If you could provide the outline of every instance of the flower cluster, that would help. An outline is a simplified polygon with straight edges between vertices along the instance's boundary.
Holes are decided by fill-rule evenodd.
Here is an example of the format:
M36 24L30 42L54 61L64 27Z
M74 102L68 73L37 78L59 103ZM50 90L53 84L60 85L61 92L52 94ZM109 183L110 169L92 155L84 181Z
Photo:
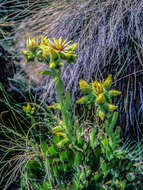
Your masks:
M79 84L80 88L83 92L87 94L88 95L81 97L78 101L77 99L76 103L83 104L87 104L89 105L94 103L97 108L97 113L101 120L104 120L106 115L107 115L107 112L112 112L117 109L117 106L113 105L112 102L112 97L116 96L120 94L121 94L121 92L116 90L110 90L110 89L112 85L112 75L108 75L107 79L102 81L93 81L89 84L85 81L84 80L80 80Z
M30 38L30 37L26 40L26 44L27 50L23 50L22 52L27 58L27 62L30 61L34 61L35 57L37 57L38 61L43 62L44 62L48 65L50 69L58 69L62 66L64 65L61 60L65 60L69 63L71 63L75 61L77 57L77 56L74 52L76 48L77 44L75 43L71 45L71 41L67 42L67 40L63 40L61 36L59 39L53 38L54 39L49 39L45 36L41 36L41 37L40 41L37 37L35 38Z

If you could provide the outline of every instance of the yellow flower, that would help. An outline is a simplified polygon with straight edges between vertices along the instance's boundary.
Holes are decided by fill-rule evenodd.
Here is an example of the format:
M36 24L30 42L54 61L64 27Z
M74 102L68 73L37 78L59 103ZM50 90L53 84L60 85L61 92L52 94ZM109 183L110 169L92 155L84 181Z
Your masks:
M99 81L92 81L91 84L93 92L97 95L101 93L102 93L103 89L103 85L102 81L97 82Z
M41 35L41 41L40 45L48 46L49 44L49 42L46 36Z
M105 102L105 98L103 93L102 93L98 95L95 102L98 104L103 104Z
M90 85L84 80L80 80L79 83L80 89L84 92L89 92L91 89Z
M103 87L108 90L111 86L112 84L112 75L111 74L109 75L108 76L104 83L103 82Z
M28 102L26 106L23 106L23 111L30 114L33 114L36 108L31 106Z
M67 40L63 40L61 36L59 39L53 38L53 40L49 40L51 39L47 40L49 41L49 43L54 50L58 52L69 52L69 51L73 52L76 48L77 44L75 43L72 45L68 45L72 42L71 41L67 42Z
M33 114L36 108L34 107L32 107L31 112L31 114Z
M39 47L42 51L42 57L45 58L50 55L50 48L48 46L44 45L39 44L41 45Z
M38 37L34 38L35 37L31 38L29 38L31 37L27 38L26 43L27 48L31 50L34 49L38 48L38 44L39 46L38 41Z

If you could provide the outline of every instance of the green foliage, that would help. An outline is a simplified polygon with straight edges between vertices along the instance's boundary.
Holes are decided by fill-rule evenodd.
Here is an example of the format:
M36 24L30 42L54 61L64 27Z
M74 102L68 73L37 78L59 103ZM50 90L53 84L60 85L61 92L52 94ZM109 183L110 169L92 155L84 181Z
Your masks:
M77 103L91 105L95 105L96 114L95 115L95 121L91 124L87 121L80 122L78 117L71 117L73 113L71 113L71 99L69 91L65 92L64 85L61 79L61 73L62 59L66 60L70 63L76 56L72 53L75 49L74 45L63 47L66 42L60 38L59 40L55 39L51 43L46 37L42 37L40 46L37 38L29 38L27 41L27 48L29 49L23 52L26 56L28 61L32 61L37 57L44 61L45 60L51 70L41 72L41 74L47 74L53 77L58 97L58 102L53 105L47 107L58 110L60 113L56 119L57 120L54 124L51 121L45 122L50 124L50 128L47 128L46 132L50 130L51 140L47 141L47 134L39 134L40 124L47 125L38 120L38 123L36 115L41 111L37 110L36 106L28 102L26 106L21 106L21 110L29 120L31 125L26 134L22 136L26 149L24 156L25 160L21 180L21 190L25 190L30 187L32 189L38 190L63 189L74 189L76 190L87 189L91 186L99 190L117 190L134 189L134 185L136 185L136 189L140 190L141 179L140 181L141 167L139 162L140 154L136 162L137 151L135 155L133 155L128 151L130 147L125 146L121 146L122 140L120 136L120 127L116 125L118 118L117 106L112 104L113 98L121 93L120 91L110 89L112 85L112 77L110 74L105 81L92 81L89 85L86 81L82 80L79 82L81 90L87 95L77 101ZM44 120L46 114L49 110L44 113ZM65 52L62 48L68 49Z
M77 103L90 105L95 104L96 114L95 118L100 118L100 120L89 130L81 128L79 123L75 125L75 118L71 119L70 106L70 94L67 90L64 97L64 86L60 76L61 72L61 66L64 64L59 64L63 58L66 60L66 56L70 59L69 55L73 56L74 45L71 46L72 51L67 55L66 51L64 52L62 44L63 41L61 37L59 40L55 39L54 40L55 46L49 49L48 39L42 36L40 47L43 51L39 54L42 60L44 58L49 57L47 64L49 65L50 71L44 71L40 74L46 74L53 76L59 102L48 108L58 109L61 113L61 117L58 123L58 125L52 128L53 139L49 145L42 141L40 145L42 151L44 168L48 168L47 180L43 180L43 184L39 184L38 189L48 189L56 187L60 189L64 188L67 189L80 189L87 188L92 184L99 190L115 189L116 190L125 189L129 187L131 188L138 176L138 174L135 175L136 168L135 163L121 147L122 140L120 137L120 127L116 125L118 117L118 112L116 112L117 106L112 104L112 98L120 94L120 91L110 89L112 85L112 77L110 74L105 81L92 81L89 85L85 80L80 80L79 84L81 89L86 95L77 101ZM28 61L28 53L31 52L36 56L35 52L38 47L38 42L36 38L29 38L27 42L27 48L30 50L22 52L27 56ZM55 176L56 180L52 177L52 181L50 176Z

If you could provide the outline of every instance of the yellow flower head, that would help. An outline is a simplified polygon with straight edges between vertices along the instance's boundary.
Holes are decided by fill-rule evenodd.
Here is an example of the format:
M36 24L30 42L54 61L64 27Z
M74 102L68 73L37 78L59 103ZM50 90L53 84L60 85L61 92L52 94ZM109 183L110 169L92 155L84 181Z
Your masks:
M92 81L91 84L93 92L97 95L101 93L102 93L103 89L103 85L102 81L97 82L99 81Z
M40 45L44 46L42 45L47 46L49 45L49 42L46 36L41 35L41 41Z
M38 48L38 44L39 46L38 41L38 37L34 38L35 37L31 38L29 38L31 37L27 38L26 43L27 48L31 50L34 49Z
M80 80L79 83L80 89L84 92L89 92L91 89L90 85L84 80Z
M46 58L46 56L50 55L50 48L47 46L45 45L41 45L41 43L39 47L42 51L42 57L45 58Z
M71 41L67 42L67 40L63 40L61 36L59 39L53 38L53 40L49 40L51 39L47 40L49 41L49 45L57 52L71 52L75 51L77 44L75 43L72 45L68 45L72 42Z

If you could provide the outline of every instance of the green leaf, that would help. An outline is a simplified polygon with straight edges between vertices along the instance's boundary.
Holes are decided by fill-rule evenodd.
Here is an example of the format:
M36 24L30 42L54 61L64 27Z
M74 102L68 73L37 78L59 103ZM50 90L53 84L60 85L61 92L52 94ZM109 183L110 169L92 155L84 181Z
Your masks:
M56 155L57 155L56 147L53 145L49 146L47 149L47 153L48 153L53 156Z
M90 144L92 148L94 148L96 144L95 145L96 137L96 130L94 128L91 130L90 137Z
M64 164L64 161L68 160L68 155L67 151L62 151L60 154L60 159Z
M107 148L108 144L108 139L106 137L102 140L102 144L105 149Z
M135 177L134 173L130 172L132 173L128 173L126 176L127 180L131 182L135 180L136 177Z
M50 189L50 185L48 181L46 182L41 186L40 185L40 190L49 190Z
M77 140L78 140L78 145L81 146L82 146L84 142L84 138L80 136Z
M82 153L78 152L75 152L74 163L74 165L78 165L81 164L83 156Z
M120 187L121 189L125 189L126 185L126 182L128 181L124 180L120 182Z
M107 172L108 168L107 169L107 164L105 163L103 163L101 167L102 170L105 174Z
M94 182L97 182L101 180L99 179L103 176L102 175L101 173L96 173L92 178L93 183Z
M53 138L53 144L55 144L56 145L60 140L61 139L60 136L54 135Z
M63 111L65 112L69 110L70 106L70 100L71 102L70 97L70 92L68 90L65 95L65 99L63 107Z
M44 154L47 152L48 145L44 140L41 144L41 148Z
M58 147L61 148L70 140L67 138L65 138L63 139L59 142L57 144Z
M51 71L45 71L47 70L40 72L40 74L45 75L49 75L54 77L54 73Z
M112 127L112 129L115 125L117 121L118 117L118 112L114 112L112 118L112 122L111 120L110 127Z
M59 132L64 130L64 128L63 127L59 125L60 126L56 126L51 129L52 130L52 134L53 133Z
M53 158L47 157L45 161L45 164L48 165L52 163L53 162Z
M61 95L59 96L63 95L64 91L64 87L63 83L59 77L55 77L54 81L56 89L57 89L58 96Z
M30 169L35 169L40 166L39 165L39 164L37 160L31 160L27 162L26 167Z
M120 136L121 128L118 126L115 131L115 134Z

